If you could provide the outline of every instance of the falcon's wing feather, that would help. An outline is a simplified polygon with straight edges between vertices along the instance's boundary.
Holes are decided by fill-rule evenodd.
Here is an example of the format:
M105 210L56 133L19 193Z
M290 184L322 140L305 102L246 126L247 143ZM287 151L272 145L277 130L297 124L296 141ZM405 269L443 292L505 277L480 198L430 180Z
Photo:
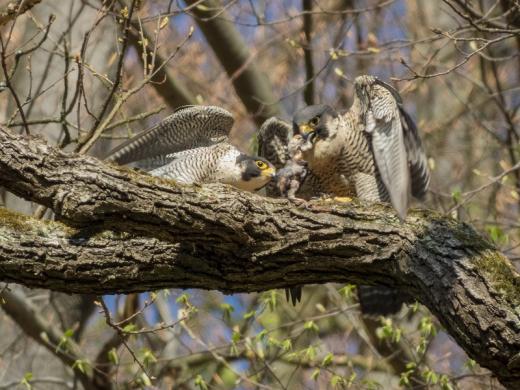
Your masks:
M404 136L404 141L407 152L411 179L411 192L414 197L420 200L424 199L430 182L430 175L426 155L416 126L409 114L400 106Z
M410 180L410 170L408 166L408 160L403 131L403 126L399 106L399 100L396 100L397 92L393 88L371 76L359 76L355 82L356 90L362 112L360 113L365 123L365 131L370 132L373 153L380 176L390 196L391 203L403 220L406 215L409 202Z
M215 145L205 146L191 149L168 155L169 163L151 171L151 175L169 178L185 184L190 184L197 183L199 184L211 181L211 177L215 172L220 157L227 152L227 148L220 146L227 146L227 142Z
M172 161L173 160L166 155L159 155L157 156L151 157L143 159L138 161L133 164L134 167L145 171L150 171L165 165Z
M276 117L271 117L264 122L257 133L258 147L258 155L268 160L278 169L282 168L289 158L288 148L288 144L293 132L290 124Z
M124 164L148 158L177 152L182 150L211 145L226 139L233 125L234 120L229 112L219 107L211 106L186 106L180 108L155 126L138 134L120 145L111 151L106 159L120 164Z

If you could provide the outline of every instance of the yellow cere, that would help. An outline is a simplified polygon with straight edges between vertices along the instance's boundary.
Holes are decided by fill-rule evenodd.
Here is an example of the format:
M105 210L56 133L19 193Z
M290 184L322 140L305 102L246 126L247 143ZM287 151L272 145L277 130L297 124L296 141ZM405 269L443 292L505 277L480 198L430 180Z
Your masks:
M300 132L305 134L311 132L315 130L308 124L303 124L299 126L299 128Z

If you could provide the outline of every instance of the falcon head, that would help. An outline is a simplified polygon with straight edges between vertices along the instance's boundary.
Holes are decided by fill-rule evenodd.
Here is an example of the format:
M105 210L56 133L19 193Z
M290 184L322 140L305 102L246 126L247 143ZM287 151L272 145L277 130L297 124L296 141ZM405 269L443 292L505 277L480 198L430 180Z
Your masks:
M294 134L300 134L304 140L304 145L302 145L301 150L304 151L312 148L313 145L319 140L325 140L331 135L331 131L329 125L332 120L338 116L335 110L331 107L327 105L311 105L313 106L308 106L295 113L293 120L293 128Z
M270 180L274 178L276 173L276 168L267 160L261 157L245 155L246 154L240 154L237 158L236 162L240 171L240 178L235 186L241 189L249 191L256 191L268 184Z

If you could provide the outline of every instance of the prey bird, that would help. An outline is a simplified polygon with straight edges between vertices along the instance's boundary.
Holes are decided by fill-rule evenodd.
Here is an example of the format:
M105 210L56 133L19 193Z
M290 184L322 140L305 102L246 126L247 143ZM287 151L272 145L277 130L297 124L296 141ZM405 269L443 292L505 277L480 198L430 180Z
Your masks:
M247 191L255 191L261 189L275 176L276 168L265 158L249 155L241 152L229 142L229 134L234 122L232 115L224 109L213 106L183 106L155 126L138 134L120 145L110 152L106 160L122 164L140 161L142 166L147 167L152 175L168 178L184 184L225 183Z

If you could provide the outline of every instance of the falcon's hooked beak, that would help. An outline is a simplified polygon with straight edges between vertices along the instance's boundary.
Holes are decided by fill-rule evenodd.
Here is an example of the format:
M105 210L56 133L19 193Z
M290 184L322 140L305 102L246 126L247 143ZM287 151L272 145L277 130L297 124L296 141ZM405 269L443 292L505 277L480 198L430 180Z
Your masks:
M313 145L317 138L316 130L308 124L306 123L305 123L298 126L300 132L304 141L305 142L301 145L300 150L305 151L311 149Z
M276 176L276 169L272 167L270 167L261 171L261 175L264 176L268 177L272 179L274 179Z

